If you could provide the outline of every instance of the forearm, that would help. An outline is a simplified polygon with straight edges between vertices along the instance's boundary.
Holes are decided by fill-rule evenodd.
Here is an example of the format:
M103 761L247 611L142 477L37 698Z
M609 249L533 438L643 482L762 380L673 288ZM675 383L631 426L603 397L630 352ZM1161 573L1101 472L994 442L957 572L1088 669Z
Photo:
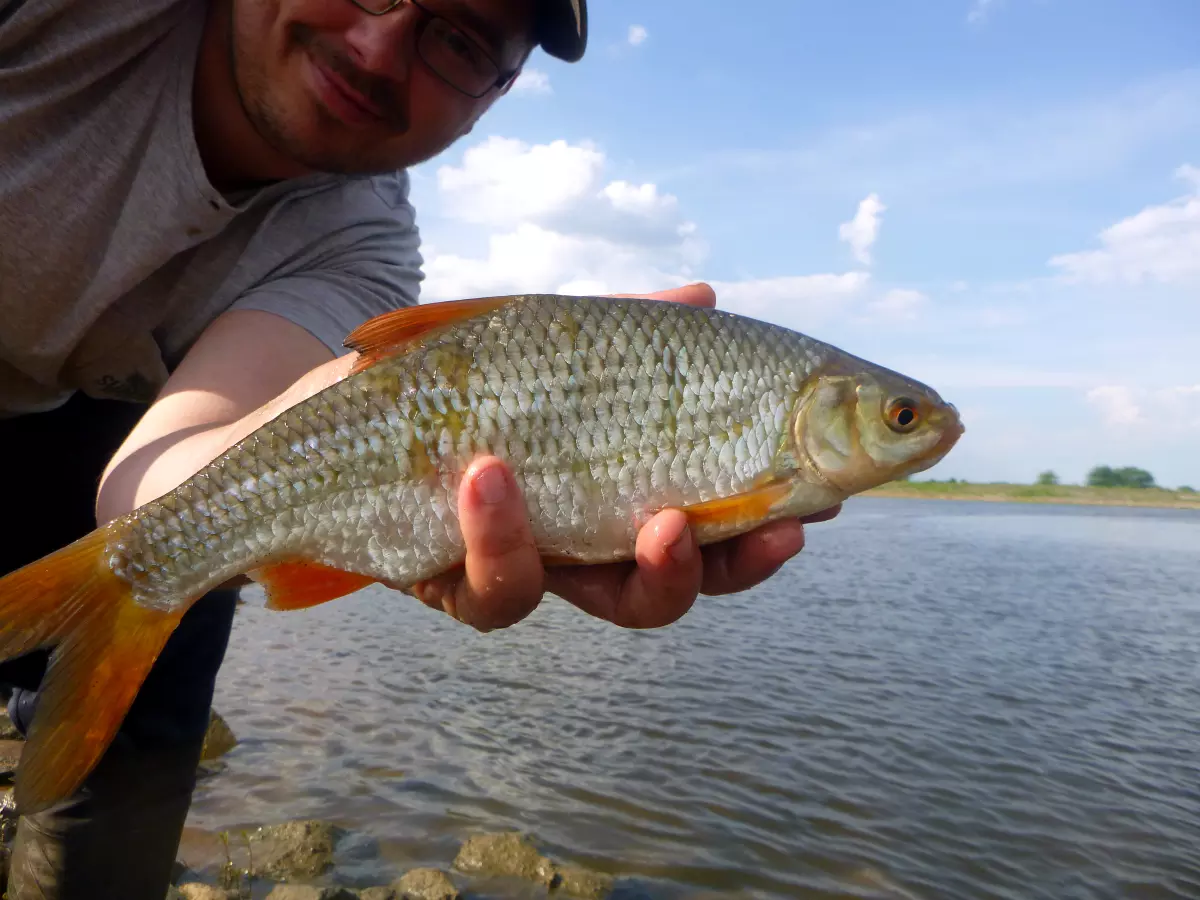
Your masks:
M230 361L230 378L239 379L236 370L242 370L243 378L223 386L211 376L214 365L211 355L202 363L186 361L111 460L100 483L96 500L97 522L107 522L165 494L193 475L216 457L286 409L343 378L353 365L354 353L331 359L327 349L302 341L298 351L290 354L278 345L259 351L258 362Z

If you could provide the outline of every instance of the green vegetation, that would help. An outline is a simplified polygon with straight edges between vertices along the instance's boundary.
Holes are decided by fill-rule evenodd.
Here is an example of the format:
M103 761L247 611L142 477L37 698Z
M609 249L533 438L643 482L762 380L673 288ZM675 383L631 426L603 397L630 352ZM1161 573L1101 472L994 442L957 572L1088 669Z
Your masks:
M1053 471L1041 472L1033 484L997 483L972 483L953 478L942 480L905 480L890 483L866 493L873 496L932 499L1013 502L1028 502L1200 509L1200 493L1187 485L1174 490L1157 486L1151 473L1135 467L1114 468L1109 466L1098 466L1088 473L1086 485L1064 485Z
M1155 484L1153 476L1146 470L1134 467L1125 467L1117 469L1107 466L1098 466L1090 471L1087 478L1087 485L1091 487L1124 487L1138 489L1146 489L1153 488Z

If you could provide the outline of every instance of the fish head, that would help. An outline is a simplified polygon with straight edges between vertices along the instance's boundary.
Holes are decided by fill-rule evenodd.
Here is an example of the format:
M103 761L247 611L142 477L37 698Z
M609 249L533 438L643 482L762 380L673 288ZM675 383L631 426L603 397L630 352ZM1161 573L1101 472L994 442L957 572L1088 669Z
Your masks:
M797 404L792 437L802 465L848 496L932 467L948 453L965 431L957 410L930 387L885 369L848 367L844 370L818 373Z

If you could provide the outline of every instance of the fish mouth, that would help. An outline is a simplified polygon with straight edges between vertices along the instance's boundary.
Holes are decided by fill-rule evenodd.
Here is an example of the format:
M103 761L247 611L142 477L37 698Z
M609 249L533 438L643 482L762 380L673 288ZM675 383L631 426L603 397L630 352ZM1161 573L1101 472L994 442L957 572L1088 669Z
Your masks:
M966 428L956 407L950 403L946 403L942 411L947 424L942 429L942 437L934 447L933 455L940 459L946 455L957 443L966 432Z

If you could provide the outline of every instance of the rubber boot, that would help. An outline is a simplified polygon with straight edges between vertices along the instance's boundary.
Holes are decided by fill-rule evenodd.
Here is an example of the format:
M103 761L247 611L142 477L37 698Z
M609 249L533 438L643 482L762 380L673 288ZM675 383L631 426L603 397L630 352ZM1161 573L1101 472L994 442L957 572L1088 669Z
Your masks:
M218 670L223 659L236 605L237 591L217 591L200 599L185 615L150 672L113 743L77 794L52 809L19 819L11 859L7 900L164 900L194 788ZM13 696L22 713L19 728L29 711L29 699Z

